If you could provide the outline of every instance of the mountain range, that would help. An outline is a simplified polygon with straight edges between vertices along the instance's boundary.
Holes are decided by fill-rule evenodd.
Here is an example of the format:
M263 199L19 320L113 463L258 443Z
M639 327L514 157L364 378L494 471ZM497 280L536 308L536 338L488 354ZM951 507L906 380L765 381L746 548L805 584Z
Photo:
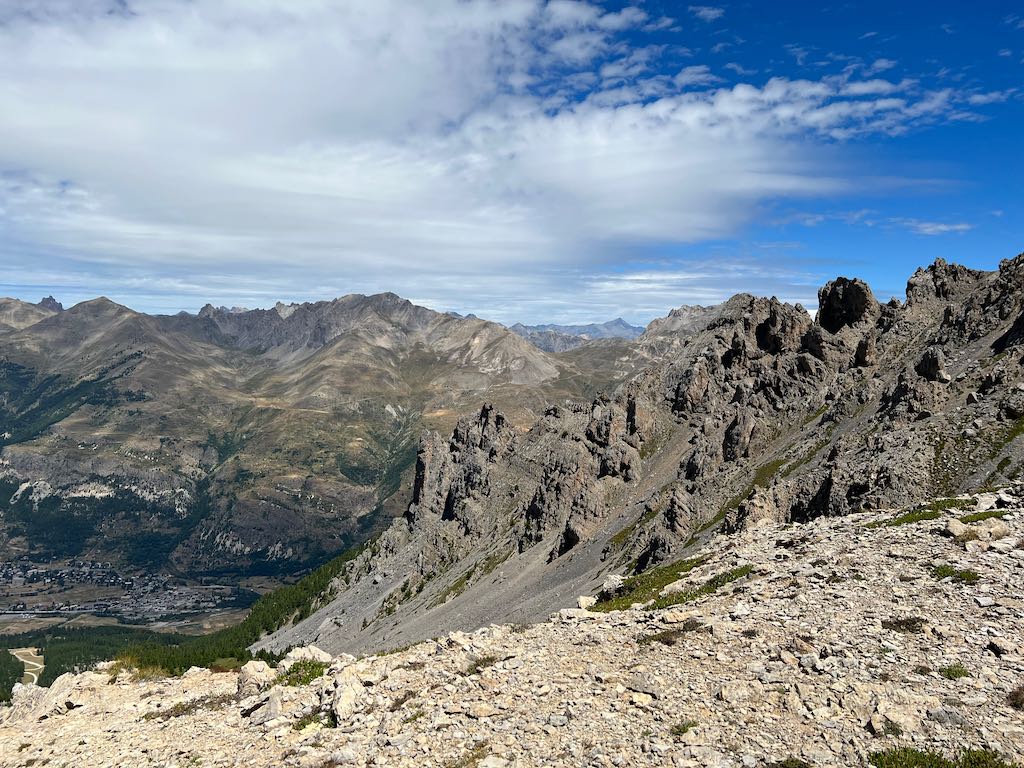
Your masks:
M519 323L509 326L510 330L528 340L536 346L548 352L568 351L595 339L619 339L634 340L644 333L644 328L630 325L620 318L600 324L566 325L551 324L525 325Z
M249 311L206 306L196 315L150 316L99 297L65 310L50 298L35 305L7 298L0 304L0 555L38 560L75 557L196 576L292 575L367 537L407 507L417 442L424 427L449 431L461 415L478 408L481 398L501 404L512 423L527 425L553 400L611 390L643 361L640 355L619 348L551 356L497 323L434 312L388 293Z
M93 558L145 570L240 581L258 574L287 579L354 545L370 542L302 619L262 639L258 647L272 650L313 643L334 651L375 650L497 620L533 620L606 582L685 557L719 531L737 531L764 519L795 522L915 502L1012 481L1021 470L1024 397L1019 346L1023 335L1024 255L988 273L938 261L910 277L904 301L879 302L860 279L837 278L820 289L816 318L800 306L743 294L715 307L679 307L632 339L596 339L560 353L546 352L503 326L476 318L433 312L388 293L246 311L205 307L196 315L148 316L101 298L69 308L5 302L0 340L0 508L0 550L5 558Z

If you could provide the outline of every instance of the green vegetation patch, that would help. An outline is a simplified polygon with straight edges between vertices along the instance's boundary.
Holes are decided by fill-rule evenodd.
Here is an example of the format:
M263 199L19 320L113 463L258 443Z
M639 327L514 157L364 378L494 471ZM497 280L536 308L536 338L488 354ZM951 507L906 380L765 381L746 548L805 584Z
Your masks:
M464 591L467 587L476 570L477 565L475 563L474 566L464 573L454 582L444 590L430 603L429 608L444 604L450 598L456 597Z
M968 499L944 498L946 499L937 499L894 518L876 521L867 524L867 528L893 527L941 518L943 512L953 509L967 509L974 506L975 501Z
M744 490L727 500L717 515L716 519L724 518L725 514L732 510L737 509L742 502L747 499L756 487L767 487L772 480L788 462L785 458L766 463L756 469L754 479Z
M676 605L688 603L713 593L719 589L750 574L753 569L751 565L745 565L717 575L708 580L702 585L693 590L668 595L655 601L652 608L661 609Z
M951 680L959 679L970 676L969 670L962 664L958 662L941 668L938 670L940 675L945 678Z
M644 512L642 516L635 521L618 532L609 540L609 544L616 549L622 549L633 535L635 531L646 525L664 510L654 507Z
M672 726L670 730L671 735L678 738L683 736L691 730L699 725L695 720L684 720Z
M939 579L949 578L957 582L965 584L975 584L981 579L980 574L973 570L969 569L957 569L949 565L941 565L933 568L932 572L935 577Z
M45 659L45 666L39 678L39 685L48 686L58 677L67 672L80 672L90 669L98 662L111 659L137 644L146 643L154 646L175 644L184 640L186 636L154 632L134 627L120 626L70 627L57 626L20 634L0 637L0 643L9 648L36 647Z
M666 586L678 580L704 562L705 558L695 558L680 561L651 569L625 580L621 588L616 595L600 601L591 609L597 611L627 610L633 603L642 603L654 598Z
M739 567L712 577L699 586L693 589L658 597L659 592L704 561L698 558L654 569L627 580L618 594L609 599L599 601L592 610L601 611L621 610L629 608L633 603L643 603L654 600L647 608L654 610L662 609L691 602L711 594L727 584L747 576L753 570L751 565Z
M467 669L466 675L472 675L479 674L484 670L492 666L502 660L501 657L494 655L484 655L472 659Z
M876 768L1018 768L1012 763L1006 762L999 754L988 750L966 750L954 759L948 759L940 753L932 751L921 751L913 748L901 747L871 754L868 763Z
M288 670L278 675L275 682L282 685L295 687L308 685L325 674L329 666L327 663L310 659L304 659L294 663Z
M959 518L960 522L967 524L975 523L996 518L1000 519L1004 518L1006 514L1006 510L990 510L964 515Z
M482 760L490 754L490 749L486 742L482 742L475 745L464 755L447 764L447 768L475 768Z

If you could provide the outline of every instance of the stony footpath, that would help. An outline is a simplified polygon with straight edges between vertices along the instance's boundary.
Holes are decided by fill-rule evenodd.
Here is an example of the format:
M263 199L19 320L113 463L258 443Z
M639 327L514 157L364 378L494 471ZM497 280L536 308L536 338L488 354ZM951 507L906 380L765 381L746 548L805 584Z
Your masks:
M1012 492L934 503L930 510L878 512L784 526L766 521L740 534L712 539L700 562L679 581L642 598L658 598L658 604L607 612L568 607L540 625L488 627L472 633L456 633L383 656L334 658L312 647L293 650L276 670L252 661L238 674L194 669L181 678L139 681L113 668L58 679L51 688L16 687L13 706L0 710L0 765L5 766L399 766L733 766L864 766L873 752L904 746L955 754L966 748L991 749L1009 763L1024 763L1024 691L1024 624L1024 501Z

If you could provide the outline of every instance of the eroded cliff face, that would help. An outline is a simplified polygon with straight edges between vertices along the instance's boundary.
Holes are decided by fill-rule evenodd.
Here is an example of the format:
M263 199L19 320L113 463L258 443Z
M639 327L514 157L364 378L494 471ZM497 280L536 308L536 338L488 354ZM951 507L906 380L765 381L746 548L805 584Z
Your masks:
M816 320L800 306L744 295L690 317L684 328L652 326L637 346L669 351L610 396L552 406L530 430L517 433L491 405L457 426L448 441L433 433L424 437L419 451L413 502L408 511L353 568L336 599L319 615L268 641L271 646L313 641L339 649L373 648L421 637L431 629L465 628L493 621L537 618L568 594L589 591L611 573L634 571L684 556L718 530L733 532L762 521L793 522L916 503L928 498L1013 480L1024 452L1016 439L1024 430L1024 393L1021 364L1024 256L1003 262L998 273L979 272L940 261L910 277L906 301L878 302L864 281L839 278L821 287Z

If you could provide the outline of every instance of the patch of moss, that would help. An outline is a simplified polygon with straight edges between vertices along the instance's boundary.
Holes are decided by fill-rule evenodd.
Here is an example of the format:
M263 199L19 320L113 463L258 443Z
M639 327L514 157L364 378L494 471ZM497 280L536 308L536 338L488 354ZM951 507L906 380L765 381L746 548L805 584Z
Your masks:
M933 568L932 572L935 577L939 579L949 578L957 582L965 584L972 584L977 583L980 579L980 574L970 569L957 569L949 565L941 565Z
M1004 518L1006 514L1005 510L990 510L964 515L959 518L960 522L967 524L975 523L997 518L1000 519Z

